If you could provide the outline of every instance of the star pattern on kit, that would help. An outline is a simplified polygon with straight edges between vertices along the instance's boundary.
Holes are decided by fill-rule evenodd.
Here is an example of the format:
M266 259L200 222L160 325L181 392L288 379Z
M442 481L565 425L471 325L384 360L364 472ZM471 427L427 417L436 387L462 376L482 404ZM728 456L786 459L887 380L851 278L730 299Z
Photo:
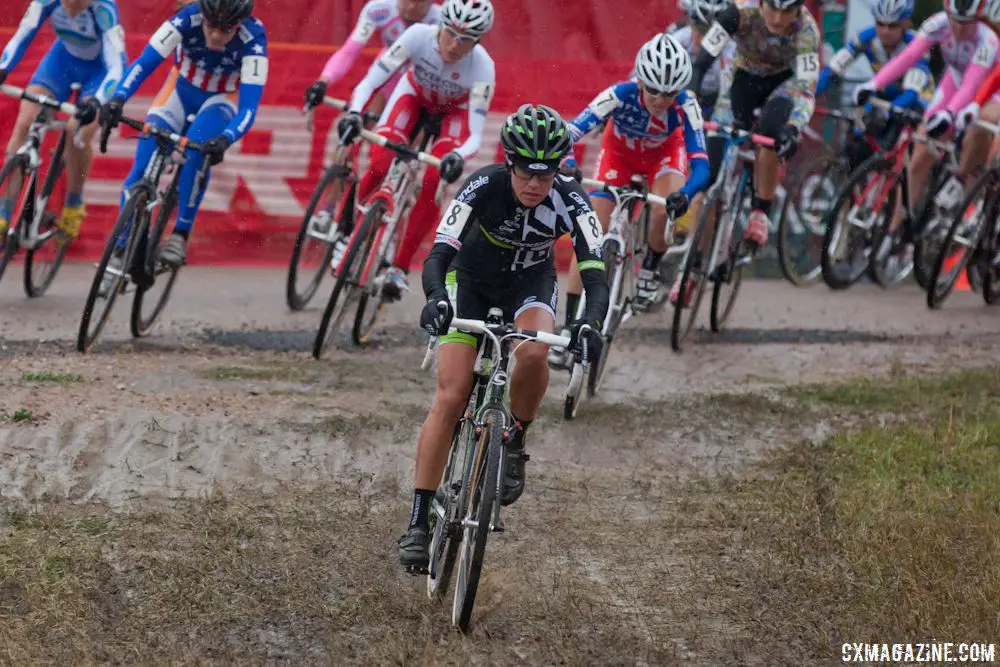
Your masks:
M253 52L256 54L263 54L264 50L263 46L259 44L256 44L253 48Z

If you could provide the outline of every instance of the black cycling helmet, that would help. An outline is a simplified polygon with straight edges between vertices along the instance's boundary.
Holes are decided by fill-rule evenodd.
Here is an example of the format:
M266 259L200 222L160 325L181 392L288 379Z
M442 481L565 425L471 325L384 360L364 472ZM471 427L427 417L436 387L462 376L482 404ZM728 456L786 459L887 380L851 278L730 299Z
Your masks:
M252 14L254 7L254 0L198 0L201 13L205 21L212 27L229 30L239 25Z
M504 149L508 165L516 165L535 173L550 173L558 170L561 160L572 151L573 144L569 127L556 111L547 106L525 104L508 117L501 131L501 142Z

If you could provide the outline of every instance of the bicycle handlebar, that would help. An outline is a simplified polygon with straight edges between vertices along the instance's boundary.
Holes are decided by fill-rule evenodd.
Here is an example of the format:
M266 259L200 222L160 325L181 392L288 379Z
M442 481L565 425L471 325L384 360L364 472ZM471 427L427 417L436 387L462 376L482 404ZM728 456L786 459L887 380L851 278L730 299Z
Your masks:
M825 107L816 107L814 113L829 117L839 121L854 123L854 117L852 113L842 111Z
M666 207L666 198L646 192L645 194L632 189L627 186L618 186L610 185L604 182L588 178L584 178L581 182L582 185L589 188L596 189L611 193L624 190L628 191L638 198L649 203L657 205L662 207Z
M996 135L1000 135L1000 125L988 122L980 119L977 119L971 124L986 130Z
M30 93L21 88L7 84L4 84L0 86L0 92L11 97L28 101L50 109L57 110L72 116L75 116L77 112L77 107L69 103L61 103L54 99L47 96Z
M345 112L349 109L349 102L344 100L325 96L323 100L324 104ZM363 111L362 116L365 121L376 122L379 120L380 116L369 111Z
M713 121L707 121L703 124L706 130L727 134L734 137L741 138L749 138L752 142L761 146L773 148L775 144L775 140L769 137L744 130L731 127L723 127Z
M482 320L478 320L459 318L454 318L451 323L453 327L475 333L480 333L490 336L499 348L498 336L514 334L527 339L531 339L547 345L568 348L572 342L570 337L557 335L545 332L513 328L509 325L503 325L491 327L488 323Z
M136 130L147 136L152 137L163 143L175 144L175 150L182 151L187 148L194 150L199 152L203 150L203 144L192 141L187 137L173 132L170 130L160 128L141 121L137 121L126 117L121 117L120 123ZM102 148L106 145L102 138Z
M433 155L413 149L410 145L391 141L385 137L369 130L362 129L360 135L365 140L393 151L402 159L407 160L415 159L434 168L438 168L440 164L441 160Z
M896 106L889 101L873 97L866 101L873 106L888 111L893 114L901 116L908 121L916 125L923 122L923 114L906 108Z

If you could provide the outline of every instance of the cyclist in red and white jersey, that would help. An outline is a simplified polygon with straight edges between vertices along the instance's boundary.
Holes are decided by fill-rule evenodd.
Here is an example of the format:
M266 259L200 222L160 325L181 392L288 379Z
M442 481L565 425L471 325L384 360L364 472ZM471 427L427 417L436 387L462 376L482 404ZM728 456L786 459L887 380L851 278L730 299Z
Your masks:
M370 0L363 8L353 32L340 48L330 57L319 78L306 91L306 104L312 108L321 104L329 86L338 82L350 71L362 51L376 34L383 48L381 56L409 26L420 23L436 26L440 19L440 6L429 0ZM378 115L384 109L386 98L398 81L398 75L391 78L373 98L367 108Z
M396 142L407 142L421 112L441 116L440 135L430 147L430 152L441 159L439 170L426 169L419 197L410 214L405 233L392 267L385 274L384 295L397 300L408 287L406 274L417 249L439 217L435 197L440 177L450 184L460 177L466 160L480 148L495 84L495 64L478 40L492 27L494 11L490 0L447 0L442 8L440 26L416 25L409 27L389 49L377 59L352 94L349 111L338 123L337 129L342 145L348 145L356 139L363 125L361 112L375 91L399 71L406 72L395 89L380 120L377 132ZM357 200L363 203L382 182L395 156L393 151L372 145L369 169L358 183Z
M1000 41L992 29L979 20L984 13L987 0L944 0L944 10L925 20L914 38L905 49L883 66L871 81L855 89L855 103L862 104L877 90L885 87L901 77L934 46L938 46L946 67L945 72L926 112L922 132L931 137L940 137L952 131L957 114L969 104L992 68L996 66ZM914 148L909 170L910 202L918 202L923 193L935 158L925 143L917 143ZM902 222L903 213L900 206L893 221L892 230Z
M963 178L972 174L1000 151L1000 137L995 137L988 130L972 125L977 118L989 123L996 124L1000 121L1000 67L994 67L992 72L980 87L973 100L956 116L956 126L959 131L966 131L961 154L960 174ZM995 31L1000 36L1000 0L988 0L983 20Z

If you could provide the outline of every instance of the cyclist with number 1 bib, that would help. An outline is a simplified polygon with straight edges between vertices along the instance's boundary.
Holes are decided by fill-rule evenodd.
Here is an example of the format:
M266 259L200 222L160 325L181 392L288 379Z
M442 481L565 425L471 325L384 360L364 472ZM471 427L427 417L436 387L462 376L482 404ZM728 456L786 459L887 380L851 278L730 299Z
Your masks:
M694 64L695 74L691 89L700 94L704 77L731 38L736 42L736 51L731 65L723 69L721 91L712 119L721 126L751 129L774 140L774 148L758 148L755 167L754 193L743 239L759 248L766 246L769 234L769 216L778 183L780 161L791 157L796 151L803 126L810 121L815 105L814 90L820 71L819 49L821 43L820 32L814 19L803 6L804 0L745 0L722 10L702 41L702 49ZM710 137L707 143L712 172L711 182L716 182L727 142L723 137ZM679 281L670 294L674 302L680 290ZM688 298L696 292L693 288L684 290ZM754 114L758 109L760 113L754 129Z
M207 175L202 189L196 191L198 175L207 159L209 168L221 163L227 150L253 126L268 74L267 38L263 24L252 16L254 0L199 0L182 9L156 31L140 56L127 71L119 88L102 110L101 123L106 133L119 124L126 103L155 69L169 56L174 56L175 65L145 118L151 126L182 133L188 114L195 114L195 119L186 132L190 139L203 145L203 151L186 150L179 183L177 219L173 230L158 251L160 261L169 266L180 266L185 263L188 239L208 182ZM133 184L140 180L157 147L155 138L140 139L131 171L124 182L122 199ZM106 273L105 283L113 284L113 274ZM111 259L117 269L121 259L116 256Z
M119 21L119 12L115 0L32 0L17 30L0 55L0 85L20 62L43 23L48 19L57 37L39 64L26 89L30 93L49 96L61 102L69 100L73 83L81 83L77 118L71 121L71 132L76 125L84 127L81 133L82 149L72 142L66 144L67 191L60 218L57 223L58 239L64 244L76 238L85 215L83 187L92 158L91 142L98 126L95 122L102 103L108 99L121 79L127 61L124 32ZM34 103L22 101L6 151L9 157L22 147L39 109ZM6 234L15 205L13 199L0 199L0 237ZM7 192L20 192L19 180Z
M439 169L425 169L419 196L411 212L393 264L380 278L384 297L397 301L409 287L407 276L413 258L439 215L435 198L440 179L450 184L460 178L466 160L480 149L495 85L495 64L479 40L493 27L494 11L491 0L447 0L442 7L440 26L412 25L373 64L366 76L353 91L349 111L337 124L341 145L348 145L357 138L363 126L361 112L375 91L398 72L406 71L396 86L380 120L378 133L398 143L405 143L422 113L441 116L440 134L428 151L441 159ZM387 175L396 154L390 149L372 145L370 164L357 186L357 201L363 205Z
M607 119L594 178L613 186L628 186L634 174L646 177L651 192L667 199L667 208L651 208L648 246L638 278L635 306L640 311L657 302L660 291L659 264L668 248L664 236L667 214L677 218L685 213L692 198L707 185L709 173L701 111L697 100L685 90L692 76L691 60L686 50L671 36L660 33L642 46L636 55L635 74L637 80L618 83L601 92L570 124L574 140L578 141ZM566 331L575 317L583 286L578 272L571 266L567 290ZM594 209L605 232L615 203L613 196L604 192L593 192ZM565 367L567 360L566 352L552 347L548 356L553 367ZM575 161L571 156L563 166L565 172L579 171Z
M453 432L469 401L478 344L477 336L450 328L453 317L483 320L492 306L502 308L505 322L513 322L517 328L553 332L558 289L553 250L557 237L570 232L587 298L587 313L571 329L574 351L585 345L599 356L601 321L608 307L609 296L601 253L601 235L598 220L583 189L575 180L557 174L561 159L573 149L569 128L554 110L544 106L524 105L507 119L500 132L506 163L485 167L471 175L443 214L431 252L424 265L422 280L427 301L421 315L421 326L433 336L439 336L437 392L421 432L417 452L415 490L409 526L398 544L401 563L413 572L428 566L428 516L432 500L446 466ZM544 344L524 341L515 349L516 362L510 384L511 411L516 421L505 434L507 455L501 499L503 506L515 502L523 492L525 480L525 437L549 383Z

